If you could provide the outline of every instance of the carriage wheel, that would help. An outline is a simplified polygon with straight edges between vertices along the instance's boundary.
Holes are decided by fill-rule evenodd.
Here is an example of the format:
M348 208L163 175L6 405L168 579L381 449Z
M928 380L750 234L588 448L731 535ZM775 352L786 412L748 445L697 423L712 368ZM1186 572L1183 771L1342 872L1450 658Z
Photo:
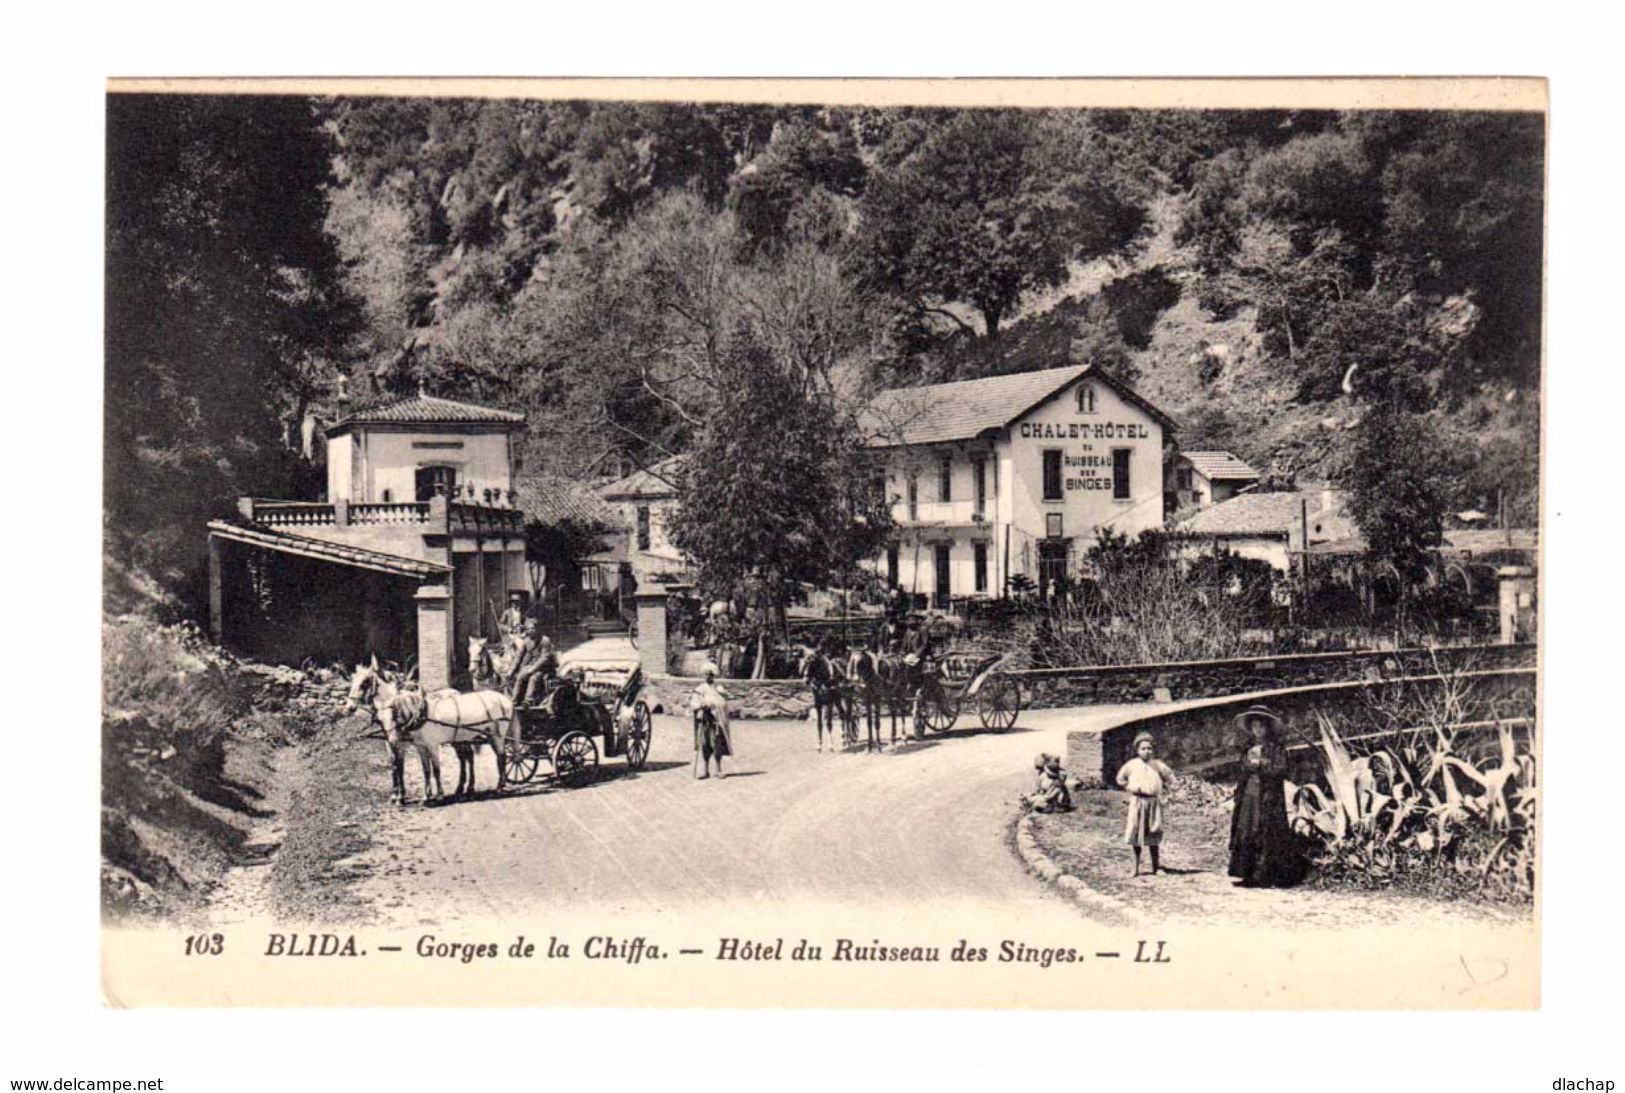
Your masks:
M959 715L959 700L947 691L937 682L922 689L917 698L916 721L936 732L945 732L952 728Z
M561 782L572 785L579 784L590 778L598 762L597 748L590 736L580 731L572 731L563 736L554 747L552 758L555 778Z
M510 750L506 755L504 761L504 776L508 782L521 784L529 782L536 776L540 763L540 757L528 748L522 746L516 750Z
M628 764L634 769L642 768L646 762L652 736L652 716L646 703L639 701L634 706L631 725L628 730L625 751Z
M1014 725L1021 707L1020 685L1005 675L994 675L985 680L978 694L978 715L984 727L996 731L1005 731Z

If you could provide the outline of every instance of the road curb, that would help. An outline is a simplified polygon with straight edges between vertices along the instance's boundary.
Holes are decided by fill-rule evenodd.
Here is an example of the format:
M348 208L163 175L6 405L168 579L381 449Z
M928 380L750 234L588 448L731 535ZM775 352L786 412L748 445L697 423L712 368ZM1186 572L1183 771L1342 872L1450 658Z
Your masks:
M1138 916L1122 901L1092 889L1082 879L1062 869L1039 845L1034 834L1032 812L1024 810L1015 823L1015 849L1028 870L1042 880L1056 887L1084 910L1137 922Z

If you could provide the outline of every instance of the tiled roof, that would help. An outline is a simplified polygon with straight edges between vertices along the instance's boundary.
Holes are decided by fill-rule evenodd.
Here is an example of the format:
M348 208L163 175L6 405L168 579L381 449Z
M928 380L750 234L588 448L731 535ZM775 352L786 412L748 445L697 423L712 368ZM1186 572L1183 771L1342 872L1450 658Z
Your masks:
M1296 526L1302 515L1301 502L1308 500L1308 514L1311 519L1326 509L1321 490L1271 493L1245 493L1199 510L1179 523L1176 530L1184 533L1198 535L1250 535L1287 534ZM1333 504L1338 500L1334 493Z
M1479 555L1506 552L1532 553L1538 549L1538 530L1530 528L1508 529L1460 529L1444 531L1441 552L1448 555ZM1313 545L1310 552L1320 554L1362 554L1368 549L1364 536L1355 535L1342 539Z
M555 476L532 475L519 478L516 484L519 506L524 512L527 520L545 524L556 524L567 520L591 526L613 528L620 522L617 512L586 484Z
M360 424L497 424L519 426L525 422L525 414L421 393L416 395L396 398L358 409L337 421L328 430L329 434Z
M1230 452L1222 451L1187 451L1180 454L1196 472L1212 480L1255 480L1261 477L1259 472Z
M221 521L210 521L207 526L212 535L261 548L390 574L422 578L451 575L451 567L413 558L278 531L246 527Z
M679 475L687 461L686 455L679 454L658 462L598 488L597 492L600 497L610 499L625 497L652 497L673 496L678 492L673 480Z
M1173 423L1157 409L1103 372L1094 371L1090 365L1076 365L919 387L889 389L878 393L862 416L864 428L873 436L872 445L923 444L969 439L1007 427L1079 377L1090 374L1170 428Z

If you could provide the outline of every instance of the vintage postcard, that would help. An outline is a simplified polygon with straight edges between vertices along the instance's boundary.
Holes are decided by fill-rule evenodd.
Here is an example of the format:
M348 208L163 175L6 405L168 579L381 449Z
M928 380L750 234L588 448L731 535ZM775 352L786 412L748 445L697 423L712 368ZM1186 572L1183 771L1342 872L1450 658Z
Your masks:
M108 1005L494 1005L1165 1008L1527 1008L1539 1006L1540 618L1546 83L1537 79L1147 81L128 80L107 88L102 843L103 988Z

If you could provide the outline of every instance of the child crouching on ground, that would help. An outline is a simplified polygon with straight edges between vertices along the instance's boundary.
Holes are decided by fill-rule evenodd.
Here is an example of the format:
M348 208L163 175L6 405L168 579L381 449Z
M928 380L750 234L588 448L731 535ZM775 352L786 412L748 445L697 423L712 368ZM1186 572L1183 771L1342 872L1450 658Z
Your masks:
M1142 847L1150 848L1152 875L1160 870L1159 854L1163 827L1161 793L1173 776L1173 772L1162 762L1154 757L1154 737L1142 731L1134 740L1135 757L1126 762L1117 774L1116 783L1130 793L1125 838L1134 853L1134 876L1140 876Z
M1062 767L1058 756L1041 753L1035 760L1036 781L1035 792L1028 797L1028 803L1035 811L1047 813L1069 811L1073 808L1066 773Z

